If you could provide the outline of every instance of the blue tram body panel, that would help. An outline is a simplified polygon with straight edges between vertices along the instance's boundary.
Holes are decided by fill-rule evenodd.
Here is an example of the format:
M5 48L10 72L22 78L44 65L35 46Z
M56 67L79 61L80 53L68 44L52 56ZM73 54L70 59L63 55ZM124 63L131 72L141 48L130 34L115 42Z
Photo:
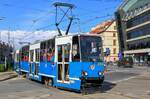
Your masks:
M15 71L17 71L19 67L19 62L14 62L14 67L13 67Z
M99 72L103 72L104 70L103 62L94 62L96 63L90 62L70 62L69 67L70 68L69 71L69 83L62 83L57 81L57 76L54 83L55 85L56 86L66 88L78 90L82 89L81 88L81 83L82 71L85 71L89 74L85 77L87 78L89 77L94 79L95 78L101 78L105 75L99 75ZM96 66L92 69L91 70L91 66Z
M40 62L39 71L39 75L44 76L51 77L53 78L57 75L54 75L54 73L56 69L56 64L52 64L51 62Z
M82 70L86 72L87 72L88 76L87 74L87 77L101 77L104 75L99 75L99 72L103 72L104 70L103 62L83 62L82 65Z
M24 61L21 61L20 63L21 71L26 72L30 71L29 70L29 63Z
M58 74L57 75L58 72L55 72L56 78L55 79L54 86L65 88L71 89L80 90L81 80L80 81L81 74L80 70L81 72L81 63L79 62L70 62L69 67L70 68L69 71L69 83L62 83L57 80ZM58 70L56 67L56 71Z

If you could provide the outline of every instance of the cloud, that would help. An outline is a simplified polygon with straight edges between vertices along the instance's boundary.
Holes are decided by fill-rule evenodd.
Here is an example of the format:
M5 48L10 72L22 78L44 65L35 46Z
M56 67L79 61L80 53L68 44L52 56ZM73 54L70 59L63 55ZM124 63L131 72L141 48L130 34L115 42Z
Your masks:
M32 43L38 40L40 41L43 40L51 38L55 36L56 35L58 35L58 32L54 30L50 31L41 31L43 30L39 31L31 32L18 30L14 31L12 31L2 30L1 32L0 30L1 34L1 40L4 42L8 43L8 32L10 35L10 40L9 40L11 45L13 45L14 43L15 47L15 48L19 48L21 45L20 46L19 42L28 42Z
M11 45L15 45L15 49L17 49L21 47L22 45L19 44L19 42L28 42L33 43L37 41L41 41L52 38L53 37L57 35L58 35L58 31L54 30L43 31L43 30L33 32L25 31L18 30L14 31L2 30L1 32L0 30L1 34L1 37L2 41L8 43L8 32L10 35L10 43ZM69 35L72 34L78 34L76 33L69 33ZM65 32L66 31L62 31L63 35Z

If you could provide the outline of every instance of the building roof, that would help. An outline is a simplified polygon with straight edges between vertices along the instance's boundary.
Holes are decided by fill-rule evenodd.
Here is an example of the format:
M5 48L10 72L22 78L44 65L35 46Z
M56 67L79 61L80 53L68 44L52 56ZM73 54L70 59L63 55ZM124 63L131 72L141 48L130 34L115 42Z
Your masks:
M95 27L92 28L90 34L99 34L107 30L108 26L109 28L110 26L114 21L115 20L108 20L99 24Z
M142 6L146 5L146 4L150 3L150 0L125 0L121 5L119 8L119 9L123 9L125 12L129 11L134 10L141 7Z

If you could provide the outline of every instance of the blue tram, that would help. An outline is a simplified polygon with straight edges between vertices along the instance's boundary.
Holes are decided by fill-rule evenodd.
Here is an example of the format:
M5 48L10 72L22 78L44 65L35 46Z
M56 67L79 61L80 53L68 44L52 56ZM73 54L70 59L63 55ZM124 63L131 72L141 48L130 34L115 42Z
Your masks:
M87 35L68 35L66 36L60 36L47 40L35 44L31 44L27 46L22 47L19 51L16 56L17 56L15 60L16 60L15 64L16 70L20 70L21 74L25 74L27 76L31 79L37 80L45 83L46 86L52 86L81 91L84 85L89 84L93 84L100 85L103 83L104 79L104 69L105 71L103 59L102 42L101 38L99 36ZM19 54L20 60L18 57Z

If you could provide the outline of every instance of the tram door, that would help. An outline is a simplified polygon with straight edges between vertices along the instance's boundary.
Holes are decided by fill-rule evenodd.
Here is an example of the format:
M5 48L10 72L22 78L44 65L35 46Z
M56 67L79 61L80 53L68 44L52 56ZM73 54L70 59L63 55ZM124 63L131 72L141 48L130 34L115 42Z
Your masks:
M39 69L40 55L40 43L35 44L31 45L30 46L30 51L29 55L30 57L29 61L30 65L29 68L29 72L30 74L38 76Z
M64 83L69 81L69 65L70 55L70 51L71 45L68 43L69 44L57 45L58 63L57 67L58 73L57 71L58 75L57 73L58 77L57 78L59 82Z
M32 74L33 70L33 66L34 54L34 50L30 50L30 58L29 69L29 73Z

